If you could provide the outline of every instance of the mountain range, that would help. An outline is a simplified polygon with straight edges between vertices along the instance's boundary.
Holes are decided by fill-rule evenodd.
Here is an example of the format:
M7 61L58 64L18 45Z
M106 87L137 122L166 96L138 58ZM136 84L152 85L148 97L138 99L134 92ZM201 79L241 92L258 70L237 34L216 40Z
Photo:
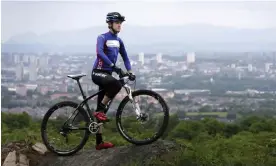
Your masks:
M191 51L276 51L276 28L264 29L241 29L230 27L216 26L204 24L189 24L191 25L175 26L151 26L153 27L137 26L123 25L122 31L119 35L124 42L128 51L132 53L143 52L148 52L155 53L157 52L177 54L182 52ZM7 52L12 52L17 51L24 52L37 51L41 52L48 51L57 52L86 52L95 53L96 39L99 34L107 32L107 26L97 26L84 29L61 31L53 31L39 35L29 32L13 36L8 40L2 44L2 51Z

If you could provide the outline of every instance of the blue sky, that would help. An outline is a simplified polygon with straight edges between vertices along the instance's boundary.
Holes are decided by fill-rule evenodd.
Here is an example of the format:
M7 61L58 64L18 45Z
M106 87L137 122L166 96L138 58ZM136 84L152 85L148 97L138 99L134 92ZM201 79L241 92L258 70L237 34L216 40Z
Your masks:
M173 25L182 25L194 23L205 23L214 25L253 29L260 28L276 28L276 23L275 19L276 13L276 2L190 2L183 2L175 0L161 2L155 1L127 1L70 1L72 2L52 1L45 2L39 1L31 1L27 2L21 1L2 1L2 16L1 25L2 31L1 37L3 42L12 36L20 33L31 32L40 34L56 30L65 30L78 29L96 26L105 26L105 16L107 12L118 11L125 15L127 20L124 24L133 25L150 26Z

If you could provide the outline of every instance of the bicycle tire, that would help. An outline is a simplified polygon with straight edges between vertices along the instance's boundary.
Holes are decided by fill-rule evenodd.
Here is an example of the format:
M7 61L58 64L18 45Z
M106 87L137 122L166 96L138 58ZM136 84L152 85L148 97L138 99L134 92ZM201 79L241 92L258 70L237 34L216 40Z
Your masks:
M78 152L80 150L81 150L86 143L89 137L90 133L89 129L85 131L85 134L79 145L75 148L67 151L63 151L57 150L49 144L47 137L46 131L46 127L48 120L52 113L56 111L58 108L62 107L67 106L71 107L75 109L78 107L78 104L74 102L70 101L64 101L57 103L50 108L46 113L44 116L41 126L41 135L43 142L49 151L61 156L68 156ZM86 123L86 126L88 126L89 122L89 118L87 114L84 109L85 108L79 107L78 110L82 115L83 116Z
M164 119L163 123L161 127L155 136L150 139L146 140L140 141L135 140L126 134L123 130L123 128L121 122L121 115L125 106L129 101L130 100L128 96L125 97L121 102L118 107L118 109L116 113L116 126L118 131L123 138L127 141L133 144L138 145L146 145L151 143L157 140L163 135L167 128L169 121L169 108L167 104L163 98L162 97L162 96L155 92L150 90L137 90L132 93L133 98L140 95L148 95L153 97L159 101L159 102L162 106L164 114Z

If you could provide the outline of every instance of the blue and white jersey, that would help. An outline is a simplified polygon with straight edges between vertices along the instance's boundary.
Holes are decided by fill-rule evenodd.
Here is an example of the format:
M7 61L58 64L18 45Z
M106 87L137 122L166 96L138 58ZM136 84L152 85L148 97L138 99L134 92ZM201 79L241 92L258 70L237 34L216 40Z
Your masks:
M93 69L98 69L107 70L109 71L113 69L110 67L112 63L115 65L117 61L118 55L118 53L120 53L124 62L125 66L128 71L131 70L131 65L123 42L117 35L110 32L109 32L102 34L97 37L97 42L96 49L97 57L93 67Z

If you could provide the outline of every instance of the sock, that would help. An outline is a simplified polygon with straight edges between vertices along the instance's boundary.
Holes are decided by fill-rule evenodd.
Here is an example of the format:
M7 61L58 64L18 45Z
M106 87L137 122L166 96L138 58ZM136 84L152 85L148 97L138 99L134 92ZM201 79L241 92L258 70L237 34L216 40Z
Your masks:
M102 143L102 134L100 133L96 133L96 145L100 145L98 144Z
M106 107L103 103L99 103L98 111L103 112L105 112L106 108Z

